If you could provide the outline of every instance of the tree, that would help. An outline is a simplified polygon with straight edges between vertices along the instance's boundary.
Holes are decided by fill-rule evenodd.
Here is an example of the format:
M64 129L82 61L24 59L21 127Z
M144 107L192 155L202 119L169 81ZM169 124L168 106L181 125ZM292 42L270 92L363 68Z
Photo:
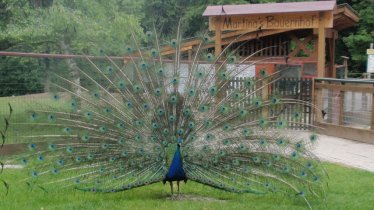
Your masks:
M340 52L346 48L349 53L352 61L350 65L350 69L354 72L364 72L366 69L367 59L366 50L370 44L374 42L374 0L355 0L347 1L345 0L338 3L349 3L358 13L360 17L360 20L357 26L341 34L345 36L342 40L345 46L339 45Z
M130 7L130 1L114 0L38 0L1 0L10 14L7 17L7 22L1 22L6 25L0 33L0 43L10 43L8 47L17 48L24 51L73 54L71 53L99 54L103 49L107 55L122 55L125 51L125 47L130 41L132 34L141 39L143 36L143 32L140 26L138 17L130 13L122 12L128 9L140 8L137 2L134 7ZM78 63L74 60L66 60L68 72L79 85L79 73L77 70ZM124 3L128 3L129 7L125 7Z

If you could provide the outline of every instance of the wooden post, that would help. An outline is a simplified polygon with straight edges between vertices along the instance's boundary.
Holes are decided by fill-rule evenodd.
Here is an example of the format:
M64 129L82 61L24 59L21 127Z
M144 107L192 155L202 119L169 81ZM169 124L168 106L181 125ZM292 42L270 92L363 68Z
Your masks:
M215 57L217 58L219 56L222 51L222 39L221 22L221 17L219 16L217 16L215 20Z
M324 12L320 12L319 15L319 19L318 38L318 57L317 72L317 76L320 77L324 77L325 75L325 46L326 42L325 37L325 33Z
M215 58L218 59L220 55L222 51L222 40L221 21L221 17L219 16L217 16L215 20ZM215 75L216 73L215 82L215 86L217 87L219 87L224 84L221 82L218 75L219 73L218 71L220 67L220 64L217 59L217 61L215 67ZM226 90L224 87L217 93L216 98L216 99L218 102L225 97L226 91Z
M343 125L344 123L344 96L345 92L344 91L340 91L339 100L339 116L338 125Z
M261 99L263 102L263 103L268 100L269 100L269 80L267 79L263 79L262 84L263 87L261 91ZM267 119L269 116L269 108L265 106L266 107L262 107L261 112L261 117L264 117L262 118Z
M371 99L372 103L371 116L371 130L374 130L374 92L372 95L372 101ZM374 84L373 87L374 89Z

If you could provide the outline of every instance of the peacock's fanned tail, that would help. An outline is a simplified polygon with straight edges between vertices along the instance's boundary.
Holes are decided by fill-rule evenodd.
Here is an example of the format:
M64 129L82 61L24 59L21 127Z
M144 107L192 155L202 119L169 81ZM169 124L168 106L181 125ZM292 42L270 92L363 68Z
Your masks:
M205 35L190 55L190 61L186 63L185 47L179 35L165 45L161 45L156 33L147 32L145 40L141 41L133 34L132 44L126 47L125 64L116 62L107 57L105 62L96 62L87 57L85 68L77 68L75 76L79 75L80 79L55 74L53 102L42 104L29 112L30 120L12 125L28 125L33 128L43 128L42 132L20 137L28 139L28 152L23 154L21 160L30 176L26 181L31 186L40 186L47 189L48 185L66 187L73 186L78 189L93 191L112 192L130 189L163 180L167 172L179 136L184 140L180 147L184 171L188 179L227 191L253 193L281 192L294 196L299 196L308 201L309 197L317 197L322 194L325 181L325 174L318 161L310 152L310 148L317 138L312 134L309 139L302 139L289 130L290 126L301 125L306 129L314 126L301 123L302 112L294 111L291 118L286 118L283 110L290 107L300 108L313 105L299 100L279 97L271 88L281 77L279 72L268 74L261 72L259 78L245 78L240 87L233 87L231 81L256 63L248 63L249 57L238 59L236 50L229 44L217 58L208 51L209 38ZM146 43L146 47L140 47L141 43Z

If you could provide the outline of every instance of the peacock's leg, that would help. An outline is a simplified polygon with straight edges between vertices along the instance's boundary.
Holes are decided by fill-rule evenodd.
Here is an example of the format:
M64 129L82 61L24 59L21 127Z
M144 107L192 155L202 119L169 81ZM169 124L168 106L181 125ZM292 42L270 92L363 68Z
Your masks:
M168 182L170 183L171 191L171 195L173 198L173 185L172 181Z
M178 197L180 194L180 190L179 181L177 181L177 189Z

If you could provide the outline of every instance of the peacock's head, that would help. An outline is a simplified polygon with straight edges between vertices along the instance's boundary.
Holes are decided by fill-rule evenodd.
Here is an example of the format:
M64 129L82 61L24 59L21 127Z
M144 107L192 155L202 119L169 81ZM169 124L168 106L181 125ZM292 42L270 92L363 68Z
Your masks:
M177 144L179 148L182 144L183 142L183 139L179 133L177 136Z

